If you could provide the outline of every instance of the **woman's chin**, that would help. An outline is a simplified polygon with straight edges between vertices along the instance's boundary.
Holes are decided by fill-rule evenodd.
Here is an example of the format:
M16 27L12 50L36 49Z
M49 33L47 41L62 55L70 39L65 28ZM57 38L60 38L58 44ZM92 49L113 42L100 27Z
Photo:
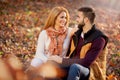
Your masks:
M66 26L64 25L60 25L61 28Z

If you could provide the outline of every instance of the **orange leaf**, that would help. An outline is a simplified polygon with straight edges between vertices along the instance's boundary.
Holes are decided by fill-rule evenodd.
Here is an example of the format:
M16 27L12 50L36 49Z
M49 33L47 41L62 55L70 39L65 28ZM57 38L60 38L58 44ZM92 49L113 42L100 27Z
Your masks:
M114 68L115 65L111 60L109 64L111 65L109 66L113 66Z
M108 75L107 79L108 77L108 80L113 80L114 79L114 75L113 74L109 74L111 75Z

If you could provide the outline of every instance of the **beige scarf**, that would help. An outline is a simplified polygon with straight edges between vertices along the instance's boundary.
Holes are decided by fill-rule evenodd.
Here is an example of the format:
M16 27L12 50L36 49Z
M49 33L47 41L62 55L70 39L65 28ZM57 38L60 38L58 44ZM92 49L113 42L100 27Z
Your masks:
M67 33L66 28L62 28L62 29L58 31L52 28L48 28L47 30L46 28L47 35L50 37L51 41L49 45L49 52L54 55L61 55L62 53L63 47L63 43Z

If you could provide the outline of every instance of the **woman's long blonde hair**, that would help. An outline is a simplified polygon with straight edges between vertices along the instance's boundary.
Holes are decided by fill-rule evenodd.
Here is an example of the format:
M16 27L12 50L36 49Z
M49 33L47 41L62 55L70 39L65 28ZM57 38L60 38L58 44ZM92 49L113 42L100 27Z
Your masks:
M55 25L55 23L56 19L61 12L65 12L66 14L67 19L65 27L66 26L68 26L69 20L69 14L67 9L63 7L56 7L54 8L53 8L49 14L48 18L47 19L44 27L42 28L45 29L46 29L50 27L54 27Z

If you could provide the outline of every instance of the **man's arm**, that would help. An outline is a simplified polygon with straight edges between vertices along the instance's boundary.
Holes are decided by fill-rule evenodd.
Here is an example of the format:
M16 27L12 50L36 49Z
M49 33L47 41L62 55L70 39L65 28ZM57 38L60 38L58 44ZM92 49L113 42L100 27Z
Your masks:
M89 51L88 49L88 53L87 51L86 55L84 59L67 59L65 57L62 61L63 66L64 65L68 65L66 66L73 64L73 63L77 63L82 65L86 67L88 67L92 64L99 54L103 49L105 44L105 42L104 38L100 37L99 38L93 41L91 47Z

